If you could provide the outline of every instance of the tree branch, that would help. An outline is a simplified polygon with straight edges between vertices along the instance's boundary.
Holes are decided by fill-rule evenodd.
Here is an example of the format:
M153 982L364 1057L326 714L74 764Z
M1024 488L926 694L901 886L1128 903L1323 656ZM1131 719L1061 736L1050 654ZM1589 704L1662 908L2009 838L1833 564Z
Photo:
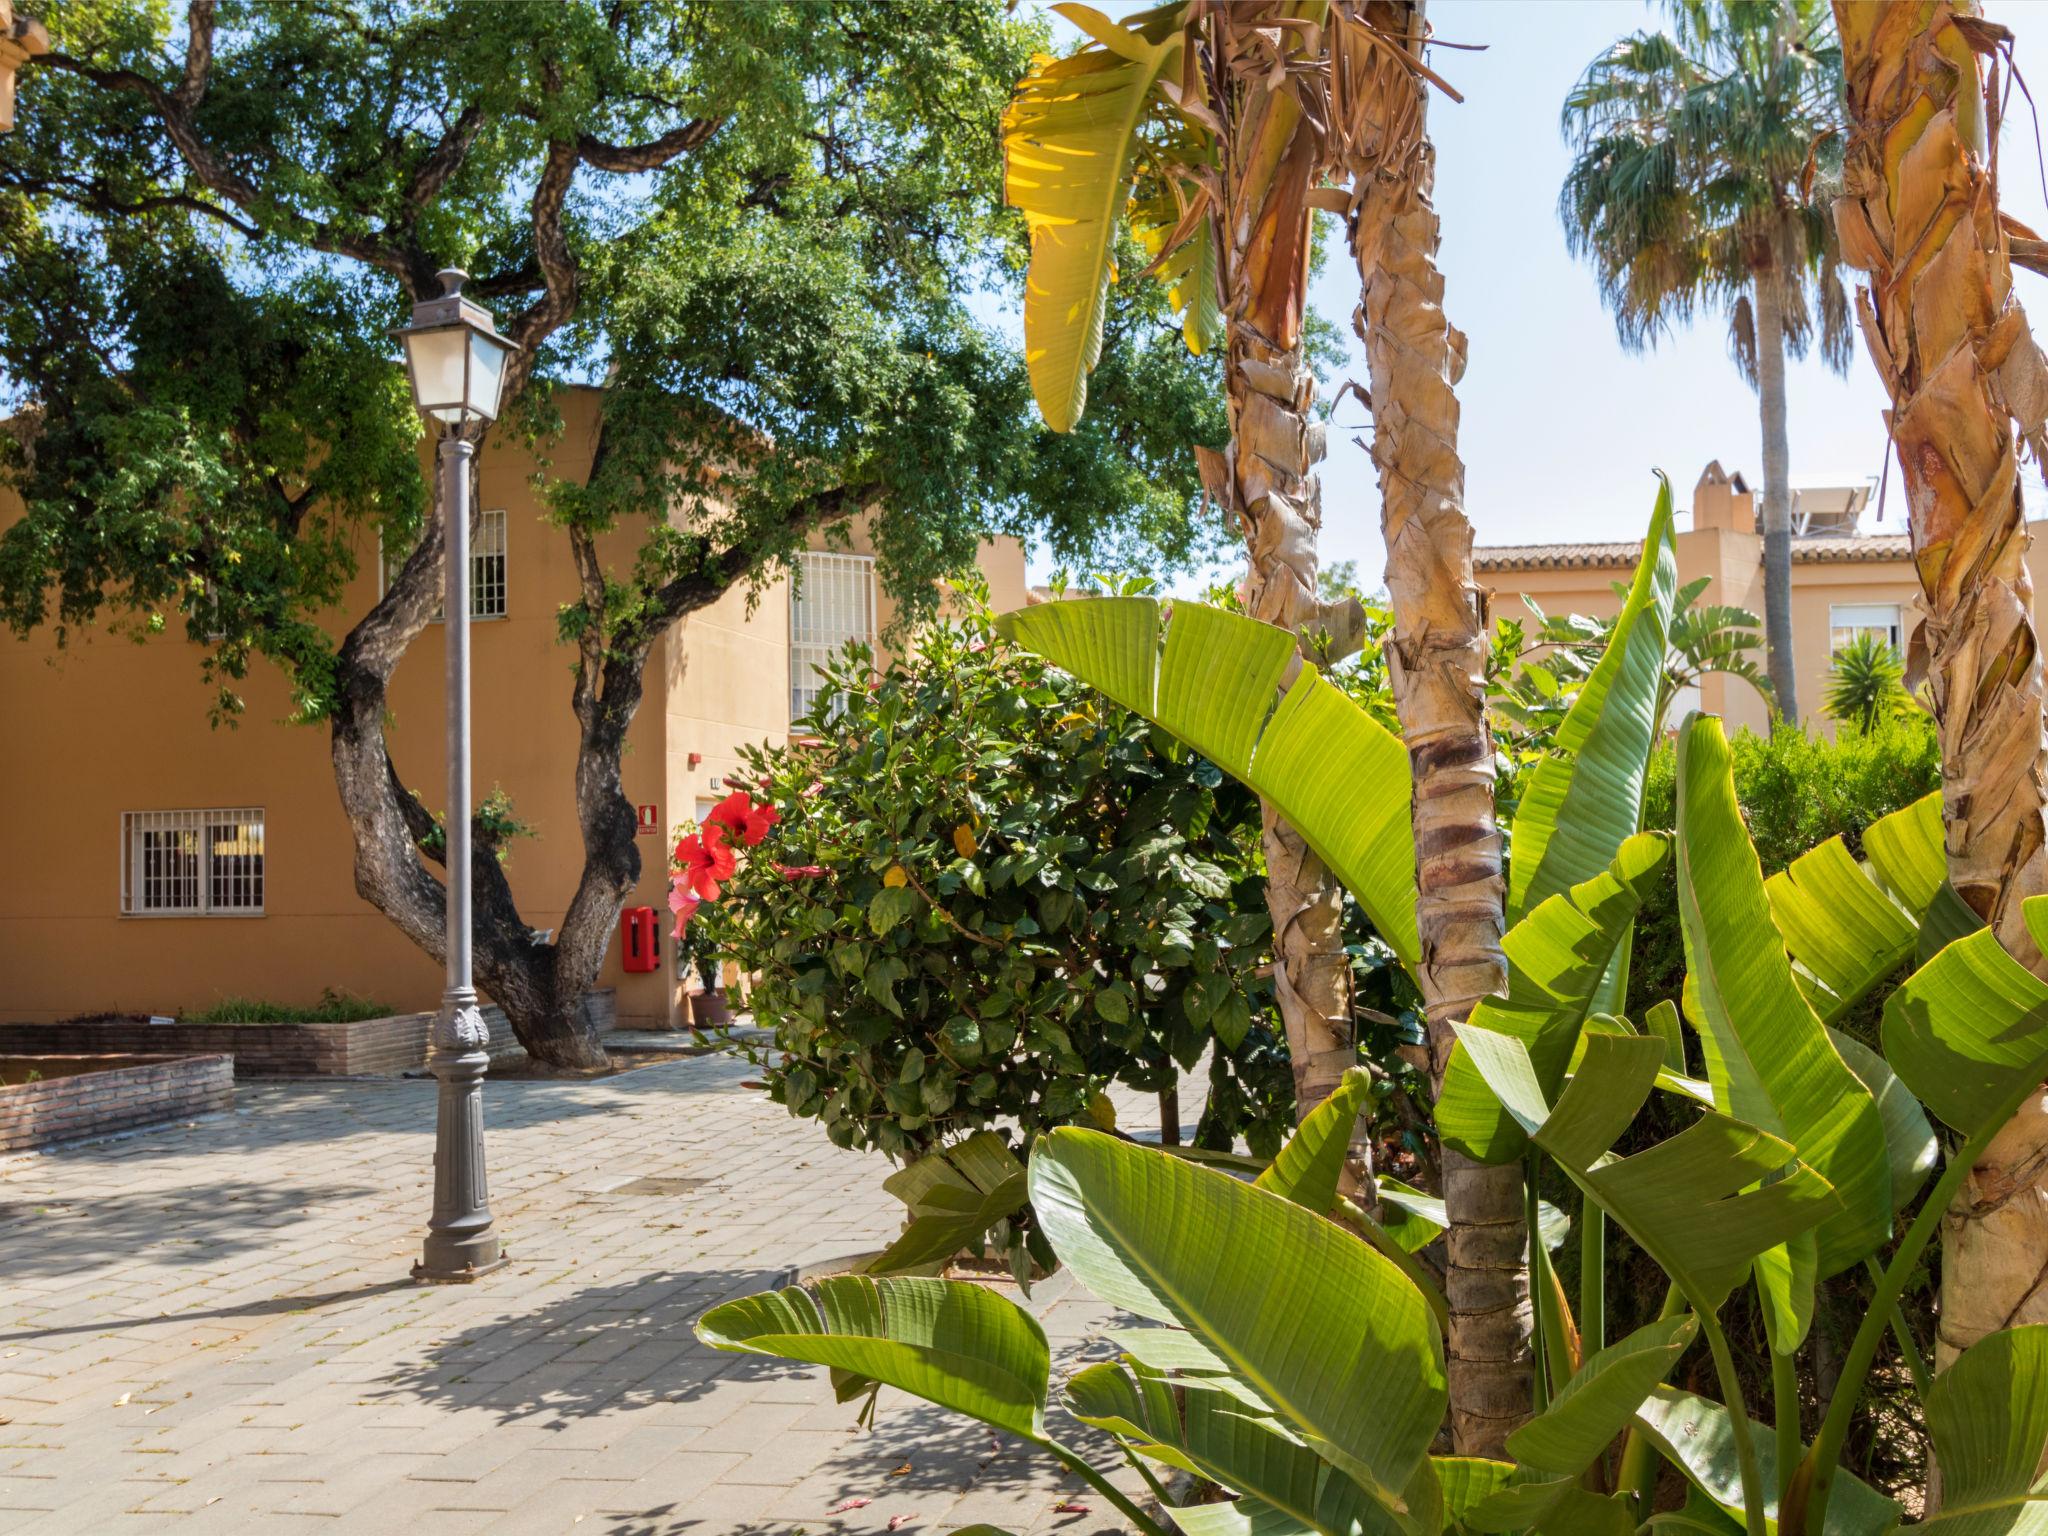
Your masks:
M647 142L635 145L613 145L588 134L579 134L576 143L577 154L586 163L600 170L617 173L634 173L658 168L680 155L696 149L709 140L725 122L724 118L694 118L680 127Z

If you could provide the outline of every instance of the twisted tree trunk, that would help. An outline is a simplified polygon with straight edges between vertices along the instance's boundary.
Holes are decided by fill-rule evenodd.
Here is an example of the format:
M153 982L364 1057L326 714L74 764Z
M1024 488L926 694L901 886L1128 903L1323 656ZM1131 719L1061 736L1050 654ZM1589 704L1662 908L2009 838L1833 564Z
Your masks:
M1364 298L1355 318L1367 355L1394 627L1389 653L1393 693L1412 764L1420 951L1433 1091L1439 1089L1455 1038L1452 1029L1480 998L1505 989L1503 848L1494 812L1495 761L1484 709L1487 596L1472 578L1472 530L1463 510L1463 468L1457 449L1459 410L1454 388L1465 366L1465 338L1444 315L1433 191L1434 151L1420 132L1421 84L1407 70L1388 70L1383 90L1412 92L1413 142L1354 140L1350 236ZM1505 1456L1504 1439L1530 1413L1532 1328L1522 1183L1518 1167L1483 1167L1444 1149L1443 1192L1449 1217L1446 1289L1451 1315L1447 1341L1453 1442L1460 1455ZM1406 39L1412 56L1420 43L1420 17L1383 19L1381 30Z
M1784 302L1783 277L1773 266L1758 269L1754 283L1756 355L1764 479L1763 534L1767 667L1777 713L1795 725L1801 720L1796 694L1796 661L1791 616L1791 507L1785 376Z
M1909 646L1909 671L1927 674L1939 723L1949 876L1958 893L1995 929L2005 946L2043 977L2048 965L2021 922L2022 899L2048 890L2048 747L2043 738L2044 679L2033 615L2017 448L2024 438L2041 454L2048 374L2012 288L2010 251L1996 202L1996 49L2010 34L1981 20L1974 0L1922 0L1882 7L1836 0L1852 129L1837 220L1845 258L1871 275L1857 308L1868 348L1891 395L1890 425L1908 495L1912 542L1926 613ZM1945 1218L1938 1367L1989 1331L2048 1318L2048 1103L2037 1097L1994 1139Z

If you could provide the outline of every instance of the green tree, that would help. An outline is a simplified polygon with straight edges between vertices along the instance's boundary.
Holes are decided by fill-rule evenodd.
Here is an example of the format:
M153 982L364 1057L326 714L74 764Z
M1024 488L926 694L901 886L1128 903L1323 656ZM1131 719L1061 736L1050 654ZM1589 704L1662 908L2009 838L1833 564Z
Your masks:
M0 363L27 430L4 470L25 511L0 541L0 610L17 631L110 621L146 633L182 623L232 716L238 679L260 658L288 673L303 717L330 723L335 778L354 833L356 888L430 955L443 943L434 815L395 773L384 733L388 679L436 607L443 539L420 474L419 426L384 332L455 263L517 344L501 427L543 450L560 428L552 393L575 381L606 381L591 474L547 491L583 586L565 614L583 873L550 945L532 944L484 825L475 836L478 975L536 1056L566 1065L603 1059L581 1001L641 864L618 767L650 654L681 616L776 577L807 538L873 507L884 580L914 613L990 531L1040 531L1076 561L1146 549L1162 565L1208 549L1192 446L1225 435L1213 366L1190 360L1150 283L1111 294L1094 430L1059 439L1031 422L1024 360L968 304L1022 266L1023 227L1001 204L998 127L1005 99L1043 33L991 0L757 4L646 0L609 7L408 3L268 5L82 0L48 15L54 48L24 79L22 129L0 146ZM413 552L368 614L334 617L348 579L377 542ZM598 539L615 528L641 529L631 562L608 567Z
M1824 151L1839 159L1841 60L1827 6L1820 0L1667 0L1675 30L1627 35L1589 66L1563 105L1562 125L1575 156L1559 198L1570 250L1594 265L1624 346L1643 349L1706 306L1727 309L1731 356L1759 396L1764 474L1765 614L1769 674L1778 710L1797 721L1791 622L1789 455L1784 363L1815 345L1830 368L1845 374L1853 342L1828 193L1815 172Z

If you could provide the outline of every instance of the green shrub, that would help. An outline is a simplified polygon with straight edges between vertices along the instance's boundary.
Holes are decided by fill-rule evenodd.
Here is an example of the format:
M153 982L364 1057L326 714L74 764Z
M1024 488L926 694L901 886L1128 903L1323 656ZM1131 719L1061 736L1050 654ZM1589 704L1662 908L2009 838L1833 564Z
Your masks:
M1111 1083L1163 1094L1218 1040L1202 1142L1227 1147L1236 1134L1270 1155L1291 1122L1291 1084L1263 967L1270 933L1259 866L1257 800L1200 757L995 635L984 612L919 632L914 657L871 679L868 658L854 651L829 669L797 744L747 753L750 789L779 813L763 845L749 850L722 896L694 918L717 950L757 976L751 1000L757 1022L776 1031L768 1091L796 1116L818 1119L834 1143L909 1159L998 1122L1029 1140L1053 1125L1104 1119Z
M320 1002L312 1007L299 1007L237 996L228 996L206 1011L181 1015L183 1022L199 1024L290 1023L343 1023L385 1017L400 1011L388 1004L324 988Z

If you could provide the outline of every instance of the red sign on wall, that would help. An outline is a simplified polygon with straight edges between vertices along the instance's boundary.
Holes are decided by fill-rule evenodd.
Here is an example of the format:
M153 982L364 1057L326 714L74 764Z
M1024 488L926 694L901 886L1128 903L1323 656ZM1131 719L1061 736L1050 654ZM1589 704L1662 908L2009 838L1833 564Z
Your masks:
M637 830L638 835L650 836L659 835L658 806L654 804L636 804Z

